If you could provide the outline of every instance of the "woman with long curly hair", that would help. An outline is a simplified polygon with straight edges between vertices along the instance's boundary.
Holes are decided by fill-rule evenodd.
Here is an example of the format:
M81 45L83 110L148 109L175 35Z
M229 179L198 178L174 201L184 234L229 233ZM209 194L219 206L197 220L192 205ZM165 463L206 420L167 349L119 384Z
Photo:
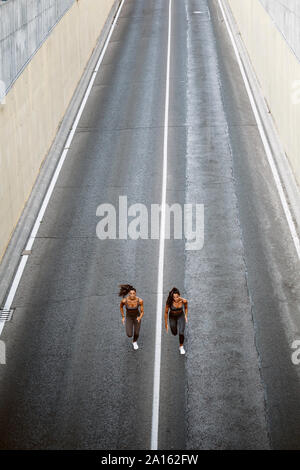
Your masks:
M188 307L188 301L180 296L179 290L174 286L169 293L166 303L165 312L165 325L167 333L168 331L168 312L169 314L169 320L171 331L173 335L177 335L177 330L179 334L179 349L181 354L186 354L183 346L184 342L184 336L185 324L187 323Z
M144 314L143 300L136 296L136 289L132 285L128 284L123 284L118 287L120 287L119 296L123 297L120 304L120 310L122 318L122 323L125 324L125 317L123 308L125 304L126 310L126 333L128 337L133 337L133 347L136 351L138 348L137 340L139 336L140 328L141 324L141 320Z

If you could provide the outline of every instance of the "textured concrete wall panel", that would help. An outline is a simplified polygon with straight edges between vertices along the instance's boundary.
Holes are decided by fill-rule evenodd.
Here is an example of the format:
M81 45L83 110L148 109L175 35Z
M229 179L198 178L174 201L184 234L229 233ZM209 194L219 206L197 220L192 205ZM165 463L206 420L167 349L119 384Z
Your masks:
M5 84L7 92L14 81L18 76L31 58L45 40L55 25L73 4L75 0L11 0L0 3L0 78Z

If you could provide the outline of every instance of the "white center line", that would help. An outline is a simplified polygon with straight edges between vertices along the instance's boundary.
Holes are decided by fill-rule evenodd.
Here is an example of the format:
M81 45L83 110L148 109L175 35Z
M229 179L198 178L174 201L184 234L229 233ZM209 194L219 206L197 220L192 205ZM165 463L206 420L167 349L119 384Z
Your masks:
M87 89L69 135L62 153L51 181L39 212L32 230L26 245L25 250L31 250L32 246L34 242L43 217L47 207L54 188L68 151L77 127L80 118L88 98L99 68L102 61L118 19L125 0L122 0L116 15L114 19L109 33L107 37L99 58L95 69L92 75ZM23 255L20 262L8 294L4 307L4 309L10 309L24 270L28 259L28 255ZM4 321L0 321L0 336L6 323Z
M151 450L157 450L158 446L159 407L160 385L161 353L161 340L163 297L163 279L164 257L165 225L166 206L167 167L168 145L168 133L169 111L169 94L170 60L171 30L171 14L172 0L169 0L169 17L167 59L166 82L165 110L164 127L163 163L162 195L161 210L160 240L159 249L158 275L157 292L156 321L155 346L154 373L153 396L152 419Z

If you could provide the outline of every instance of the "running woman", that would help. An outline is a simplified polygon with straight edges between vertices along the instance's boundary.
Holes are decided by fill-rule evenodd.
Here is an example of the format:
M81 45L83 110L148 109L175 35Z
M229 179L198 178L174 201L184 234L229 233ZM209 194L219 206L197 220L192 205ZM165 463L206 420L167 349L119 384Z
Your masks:
M141 324L141 320L144 314L143 300L136 296L136 289L132 286L128 284L119 285L120 289L119 296L123 297L120 304L120 308L122 319L122 323L125 324L125 317L123 308L125 304L126 310L126 332L128 337L133 337L133 347L136 351L138 349L137 338L138 340ZM128 293L128 295L124 300L124 298Z
M180 296L179 290L174 286L169 293L166 303L165 312L165 325L167 333L168 331L168 311L169 313L169 320L171 331L173 335L177 335L177 329L179 334L179 345L180 354L186 354L183 346L184 342L184 336L185 324L187 323L188 307L188 301ZM184 310L182 309L184 305Z

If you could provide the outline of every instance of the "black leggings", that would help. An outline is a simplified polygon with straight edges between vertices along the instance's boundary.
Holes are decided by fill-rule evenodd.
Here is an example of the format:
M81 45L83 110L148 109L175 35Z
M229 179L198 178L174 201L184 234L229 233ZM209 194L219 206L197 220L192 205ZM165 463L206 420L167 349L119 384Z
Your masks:
M141 321L141 319L139 323L136 316L132 316L127 314L126 317L126 333L128 337L132 337L133 335L133 342L136 342L139 336Z
M177 329L179 333L179 341L180 345L183 345L184 341L185 320L185 316L184 313L178 314L174 314L170 313L169 316L169 320L171 331L173 335L177 335Z

